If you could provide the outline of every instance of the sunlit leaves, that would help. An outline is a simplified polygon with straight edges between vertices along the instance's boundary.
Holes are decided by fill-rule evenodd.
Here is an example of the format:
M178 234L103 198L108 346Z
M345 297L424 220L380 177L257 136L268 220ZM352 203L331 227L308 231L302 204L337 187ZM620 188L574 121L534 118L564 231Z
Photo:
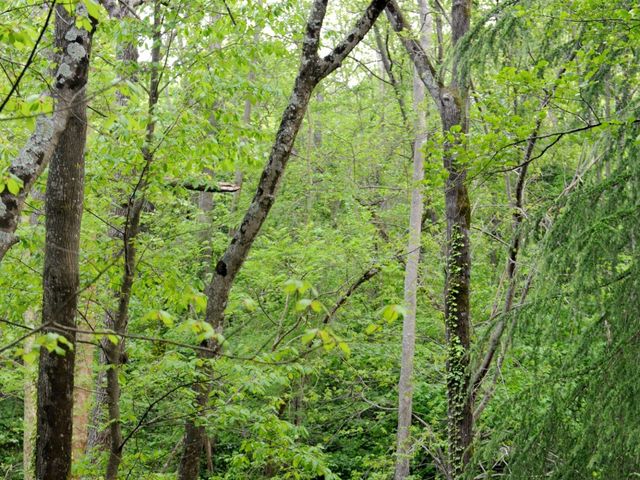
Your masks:
M7 172L0 178L0 193L6 189L13 195L18 195L19 192L23 185L22 180L16 176Z
M320 329L312 329L308 330L301 336L301 340L304 345L310 346L317 339L319 344L323 347L325 351L329 352L336 347L348 358L351 354L351 350L348 344L342 339L329 327L327 327Z
M73 351L75 346L63 335L53 332L49 332L45 334L36 336L31 349L27 353L20 349L18 352L26 363L33 364L38 357L40 349L43 347L50 353L54 353L58 355L64 356L67 351Z

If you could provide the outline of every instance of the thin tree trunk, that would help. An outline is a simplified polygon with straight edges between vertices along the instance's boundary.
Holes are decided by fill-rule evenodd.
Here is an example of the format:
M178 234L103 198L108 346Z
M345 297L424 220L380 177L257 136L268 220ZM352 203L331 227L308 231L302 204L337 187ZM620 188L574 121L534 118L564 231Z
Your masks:
M235 233L227 249L216 265L212 280L206 291L208 300L205 320L218 332L222 332L225 309L232 284L243 263L275 200L276 192L290 156L292 148L305 114L312 92L319 82L339 67L352 50L364 37L387 4L389 0L373 0L350 33L324 59L318 56L320 34L327 6L327 0L314 0L311 9L302 46L302 55L300 67L288 105L284 111L268 163L263 171L256 193L239 228ZM184 449L178 474L179 480L193 480L197 477L203 444L203 428L195 425L192 419L186 421ZM196 403L199 408L206 406L209 388L201 386L196 391ZM209 346L217 348L216 342L209 340ZM211 358L213 354L209 353L203 356Z
M72 443L72 459L74 462L78 460L85 454L88 437L88 428L90 421L90 411L92 392L94 387L93 362L96 346L90 342L94 339L92 335L84 333L80 333L77 338L74 395Z
M84 165L84 152L86 137L86 103L84 86L88 77L88 63L91 33L75 27L75 17L68 15L63 5L56 8L56 45L60 51L67 53L85 66L72 78L65 76L67 69L60 68L55 82L71 84L77 88L76 96L65 105L70 111L70 117L57 145L51 160L46 190L46 237L43 282L43 305L42 320L45 332L54 332L49 326L75 327L79 270L78 264L80 231L83 207ZM36 479L41 480L67 480L70 474L73 413L73 398L75 354L75 333L68 331L61 334L71 346L58 342L63 354L41 349L38 388L36 455Z
M97 450L110 450L110 444L116 442L110 442L110 430L102 427L108 420L109 416L108 412L109 398L107 372L100 369L97 375L94 400L86 445L86 452ZM119 62L118 66L123 67L123 70L132 69L137 65L138 54L137 47L131 43L126 43L118 49L117 58ZM124 0L102 0L102 4L108 12L110 17L118 21L122 21L131 14L129 2ZM99 353L98 365L107 367L110 363L106 351L112 348L112 344L107 340L103 339ZM116 313L112 311L106 311L104 325L110 329L114 328L114 318ZM116 90L116 98L119 105L126 105L130 99L120 91ZM110 238L118 238L122 234L114 228L109 228L109 234ZM126 215L126 208L118 206L113 213L116 216ZM133 73L130 77L133 81L138 79ZM121 205L120 199L115 204Z
M23 424L24 424L23 435L23 472L24 480L35 480L34 461L34 443L36 436L36 421L37 417L36 413L37 391L35 384L37 373L37 365L25 364L24 371L24 387L23 391L24 397ZM29 308L24 314L24 321L26 327L35 328L37 314L33 308ZM27 354L32 351L34 343L34 337L30 336L25 340L24 347L24 352Z
M234 179L234 184L240 188L233 194L231 208L231 212L234 213L237 209L240 198L243 181L243 173L240 165L236 165ZM252 109L252 101L248 98L244 100L243 123L246 128L250 128ZM249 72L247 80L250 82L255 82L255 69L253 64ZM260 32L257 28L253 36L253 42L257 45L260 38Z
M515 191L515 198L512 202L512 239L509 247L505 273L507 281L507 287L502 314L490 336L489 344L478 369L473 375L471 383L472 388L471 395L474 403L476 394L488 372L506 327L506 317L512 308L517 286L517 269L523 234L521 230L525 215L524 197L528 167L532 160L543 119L538 118L533 129L528 138L526 148L519 168ZM566 71L566 67L562 67L557 74L555 83L542 100L539 108L540 112L544 111L551 101L560 82ZM567 61L572 61L576 56L578 49L577 44L569 54ZM507 176L507 186L509 184Z
M384 71L388 77L395 94L403 121L407 124L408 120L404 98L402 94L401 86L395 76L393 72L391 60L387 51L387 47L384 41L377 25L375 25L374 30L376 45L379 52L382 65ZM382 83L382 88L384 88L384 83ZM383 99L384 97L384 89L383 91Z
M387 8L387 15L395 31L401 33L400 39L418 71L440 114L443 133L450 138L444 145L443 163L448 175L445 186L445 203L447 226L446 273L444 297L445 303L445 324L447 347L447 372L449 468L452 479L460 478L469 460L473 426L473 416L469 392L470 328L470 272L471 266L469 233L471 208L466 185L466 168L458 162L454 153L464 142L463 136L469 132L467 114L469 98L468 87L465 83L460 83L457 57L453 59L452 77L449 86L443 85L425 51L419 43L405 34L409 28L396 3L392 0ZM452 44L453 48L468 31L470 26L471 0L453 0L451 8L451 26Z
M422 184L424 173L422 146L426 140L426 117L423 104L425 96L424 86L416 70L413 82L413 109L416 115L415 128L415 139L413 145L413 170L409 228L408 254L405 268L404 291L404 301L406 312L403 322L401 368L398 389L398 415L395 480L404 480L409 476L411 452L410 431L412 419L413 381L417 303L417 290L422 228L422 215L423 207ZM421 46L426 52L430 27L427 6L423 1L419 1L421 26Z
M126 334L128 326L128 311L136 272L136 242L140 229L141 214L145 202L144 193L147 181L147 175L153 159L153 151L151 147L154 138L155 124L154 116L159 94L159 75L158 66L160 61L161 39L161 25L162 19L160 9L161 3L156 0L154 4L153 23L153 41L151 55L151 68L149 86L148 111L147 112L148 120L142 154L144 165L133 191L129 198L125 214L125 223L123 235L124 269L118 296L118 310L107 312L107 327L119 334ZM124 338L119 336L117 344L107 339L103 339L102 344L108 364L106 389L109 425L109 456L107 462L105 480L116 480L122 457L122 452L124 445L121 425L120 410L121 388L119 378L120 368L126 355Z

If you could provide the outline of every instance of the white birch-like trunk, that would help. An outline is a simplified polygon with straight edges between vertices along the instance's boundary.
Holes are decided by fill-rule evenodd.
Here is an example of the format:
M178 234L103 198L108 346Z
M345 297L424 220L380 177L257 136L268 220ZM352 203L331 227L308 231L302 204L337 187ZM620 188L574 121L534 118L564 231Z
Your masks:
M413 109L415 113L415 137L413 145L413 169L409 229L408 252L405 270L404 291L404 301L406 312L403 323L401 368L398 389L398 418L395 480L404 480L410 474L410 464L411 450L410 431L412 416L413 384L413 374L414 366L418 276L422 227L421 223L423 208L422 182L424 175L422 147L426 139L426 117L423 104L425 93L424 85L418 73L414 71L413 88ZM421 41L423 48L427 49L427 33L430 27L425 0L419 0L421 15Z
M37 370L37 363L29 364L25 363L24 374L24 404L23 419L24 423L23 434L23 476L24 480L35 480L35 458L34 453L35 449L36 423L36 414L37 392L36 388ZM29 308L24 314L24 324L30 328L35 328L37 321L37 311L33 308ZM29 353L33 350L34 344L34 335L25 338L24 347L25 354Z

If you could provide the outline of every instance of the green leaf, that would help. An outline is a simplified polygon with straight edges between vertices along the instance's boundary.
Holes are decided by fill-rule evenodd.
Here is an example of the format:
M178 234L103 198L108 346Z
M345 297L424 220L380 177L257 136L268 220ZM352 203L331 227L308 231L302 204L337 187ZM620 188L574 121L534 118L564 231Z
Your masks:
M290 279L291 280L288 280L284 283L283 288L284 292L289 295L294 294L298 289L298 284L300 283L299 281Z
M22 180L17 177L13 175L11 175L7 178L6 182L6 186L9 192L14 195L18 195L23 184Z
M89 15L98 21L102 22L106 17L107 13L103 6L94 0L83 0L83 3L85 6Z
M341 342L338 342L338 348L343 352L346 357L349 357L351 354L351 350L349 346L346 342L342 341L339 341Z
M29 365L33 365L36 361L39 355L39 349L34 348L27 353L22 355L22 357L25 363Z
M75 25L76 23L76 27L89 31L93 28L91 21L87 18L83 16L78 16L77 15Z
M317 329L311 329L313 330L308 330L301 338L302 343L305 345L309 345L315 338L317 333Z
M250 298L245 298L243 301L244 308L249 312L253 312L257 309L257 305L256 301Z
M169 312L163 310L159 310L158 313L158 318L162 321L165 326L170 327L174 327L174 323L173 318Z
M201 293L195 293L191 298L191 303L194 308L196 312L203 312L206 310L207 302L207 296Z
M371 324L366 327L365 332L367 335L371 335L378 331L379 330L381 330L381 326L377 324Z
M301 299L296 303L295 307L295 311L303 311L310 307L312 303L312 299Z

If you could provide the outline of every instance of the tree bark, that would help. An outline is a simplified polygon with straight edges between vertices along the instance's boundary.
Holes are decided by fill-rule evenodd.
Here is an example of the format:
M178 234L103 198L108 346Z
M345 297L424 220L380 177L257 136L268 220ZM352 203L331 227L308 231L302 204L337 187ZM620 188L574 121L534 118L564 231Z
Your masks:
M413 170L409 228L408 253L405 268L404 291L404 301L406 312L403 321L401 367L398 388L398 418L395 475L395 480L403 480L409 477L411 452L410 431L412 420L413 382L417 301L418 272L420 259L422 226L423 197L422 192L422 181L424 177L424 160L422 150L423 145L426 140L426 116L422 106L425 96L425 89L417 70L414 74L413 89L413 109L416 115L415 128L415 139L413 143ZM428 45L428 36L430 32L428 9L424 1L419 1L421 26L421 46L426 52Z
M211 281L206 290L207 300L206 321L218 332L222 332L225 309L232 284L244 261L274 202L277 189L284 172L313 91L319 82L339 67L347 56L366 34L387 4L389 0L373 0L349 34L324 59L318 56L320 34L327 6L327 0L314 0L307 23L302 46L302 56L300 66L288 104L283 114L268 162L263 172L253 199L240 225L225 252L217 263ZM191 480L197 478L200 456L203 446L203 428L196 426L193 418L186 421L184 449L178 474L179 480ZM206 405L209 389L204 387L196 393L198 407ZM216 348L215 342L208 341L211 347Z
M24 387L23 391L24 397L23 422L24 426L23 433L23 476L24 480L35 480L34 461L34 442L36 434L36 428L37 416L36 412L37 394L37 390L35 385L37 365L25 364L24 371ZM37 315L34 308L29 308L24 314L24 322L26 327L35 328ZM24 343L24 350L25 354L29 353L33 349L34 341L34 336L29 336Z
M56 21L56 36L61 38L64 43L59 45L62 49L58 61L58 66L52 88L52 95L56 103L53 115L39 117L34 131L9 168L9 173L19 178L23 183L18 193L14 194L5 189L0 195L0 262L11 247L20 240L15 234L26 199L36 181L50 161L71 116L70 102L84 89L89 59L89 48L65 48L70 45L88 46L91 41L92 32L82 32L72 24L61 25ZM67 33L72 40L64 40ZM56 10L56 18L60 9L59 5ZM80 36L73 39L76 34Z
M147 175L153 159L153 151L151 147L154 137L156 123L154 118L159 92L159 74L158 67L161 55L161 27L162 19L160 10L161 2L157 0L154 2L153 25L153 40L151 54L151 64L146 131L142 154L144 165L138 180L128 200L125 212L125 223L123 233L124 268L120 287L117 294L118 306L116 311L108 311L106 316L108 328L119 334L126 334L128 326L128 313L136 271L136 242L140 229L141 214L145 202L144 193L147 182ZM117 480L124 444L121 425L120 408L121 387L119 379L120 369L126 354L124 337L119 336L117 344L108 339L101 340L108 367L106 374L106 395L108 411L109 453L105 475L105 480Z
M459 478L470 458L473 423L471 400L469 393L470 325L470 271L471 267L469 234L471 209L466 184L466 168L457 161L454 150L464 143L463 135L468 133L467 111L469 99L468 86L459 80L457 57L453 59L452 77L449 85L445 86L436 75L436 71L420 43L407 34L409 28L396 3L392 0L387 8L387 15L395 31L400 33L400 40L416 67L440 114L443 133L451 139L444 142L443 164L448 173L445 188L445 203L447 227L446 271L444 295L445 303L445 324L447 347L447 371L449 467L452 478ZM454 49L458 41L469 31L471 6L470 0L453 0L451 10L451 25L452 45Z
M42 319L45 332L53 332L54 324L74 328L77 302L77 291L79 280L78 265L80 230L83 206L84 168L84 152L87 126L85 88L87 81L91 34L75 26L75 17L68 15L64 7L58 6L56 10L56 46L62 52L61 65L56 76L56 87L66 93L60 99L59 105L69 110L70 115L51 160L46 190L46 237L43 282L43 306ZM59 342L63 354L50 352L45 348L41 348L38 384L36 456L36 478L40 480L67 480L70 474L73 413L73 398L75 353L73 348ZM72 347L75 341L75 333L68 331L61 334ZM67 58L73 60L76 68L65 67ZM87 13L83 6L77 6L77 14ZM72 90L76 93L69 97Z

